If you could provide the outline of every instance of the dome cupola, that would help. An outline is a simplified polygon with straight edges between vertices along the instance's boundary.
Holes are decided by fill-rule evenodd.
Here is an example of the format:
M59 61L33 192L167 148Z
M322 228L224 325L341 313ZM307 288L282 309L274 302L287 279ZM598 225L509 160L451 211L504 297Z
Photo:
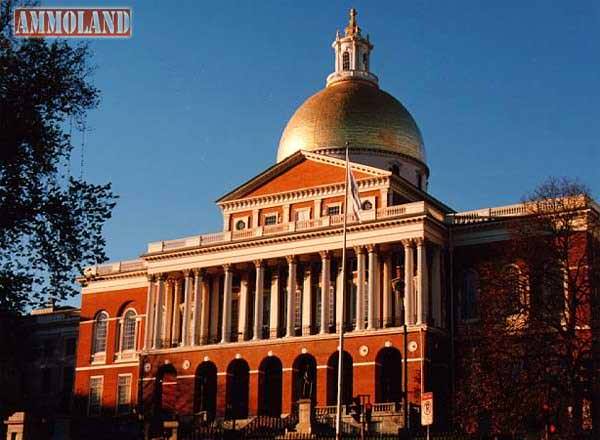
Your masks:
M300 150L315 152L343 158L346 142L350 144L350 154L353 161L392 171L421 188L426 189L429 172L426 162L424 145L419 128L408 110L395 98L379 88L378 79L370 70L370 59L373 46L368 37L363 37L357 22L355 9L350 9L350 18L343 37L338 32L332 46L335 53L335 71L328 76L325 88L307 99L296 111L287 124L280 139L277 157L278 163Z

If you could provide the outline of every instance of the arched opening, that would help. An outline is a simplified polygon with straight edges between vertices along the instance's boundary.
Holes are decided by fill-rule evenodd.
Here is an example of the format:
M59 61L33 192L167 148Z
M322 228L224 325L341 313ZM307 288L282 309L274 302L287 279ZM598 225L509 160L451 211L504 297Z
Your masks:
M396 349L392 347L386 347L379 351L376 358L375 378L376 390L375 400L379 403L390 402L400 402L402 399L402 359L401 353Z
M342 357L342 404L349 404L352 402L353 392L353 360L350 354L344 351ZM338 360L339 353L335 351L329 358L327 365L328 370L327 377L327 405L335 405L337 401Z
M167 420L172 419L175 414L177 375L175 367L171 364L164 364L158 370L155 379L153 398L153 411L155 420L159 422L163 420Z
M94 320L93 328L92 345L92 360L99 361L104 360L106 351L106 345L108 326L108 321L109 317L107 312L103 311L99 311Z
M316 405L317 383L317 366L315 358L309 354L302 354L296 358L293 364L292 391L292 404L294 404L300 399L310 398L314 407Z
M259 415L264 415L274 417L280 417L282 406L282 363L277 357L271 356L264 359L261 363L259 369L259 391L258 398L259 408L258 406Z
M217 385L217 367L211 362L205 361L200 364L196 370L195 379L194 402L194 414L205 412L207 417L207 421L211 421L215 419L216 409Z
M342 56L342 68L345 72L346 71L350 70L350 55L348 51L345 51Z
M248 414L249 384L249 367L246 361L240 359L236 359L230 363L227 370L226 393L226 407L225 416L229 419L243 419L247 418Z

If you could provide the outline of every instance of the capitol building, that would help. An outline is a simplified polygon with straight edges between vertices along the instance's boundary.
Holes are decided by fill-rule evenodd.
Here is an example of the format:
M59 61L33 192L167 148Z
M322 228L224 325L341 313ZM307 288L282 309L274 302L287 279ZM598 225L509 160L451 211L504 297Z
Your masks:
M134 260L108 263L88 268L80 281L83 287L75 385L82 415L89 423L143 415L145 422L175 420L184 423L235 423L239 428L265 419L294 420L299 398L310 398L317 423L333 426L336 411L339 331L345 331L342 403L349 404L355 396L363 396L371 406L370 430L395 433L411 423L420 423L418 413L423 392L432 392L435 397L435 427L447 426L451 392L452 328L462 320L477 319L477 284L469 267L477 249L506 238L503 219L525 214L521 204L458 213L428 192L430 175L423 136L414 118L398 99L380 88L380 79L371 71L372 41L360 27L352 10L347 27L333 39L333 72L327 76L324 88L310 97L294 112L284 129L272 165L216 200L223 219L222 231L148 243L146 252ZM345 208L345 150L347 146L362 205L360 219L348 212L346 281L341 277L342 233ZM343 412L344 426L357 426L350 413Z

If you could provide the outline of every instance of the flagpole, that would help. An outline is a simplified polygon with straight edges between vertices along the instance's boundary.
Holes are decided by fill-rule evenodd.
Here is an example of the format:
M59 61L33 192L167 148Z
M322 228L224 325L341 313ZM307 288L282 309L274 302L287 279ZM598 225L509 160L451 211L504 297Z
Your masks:
M344 348L344 305L346 293L346 252L347 230L347 217L349 208L348 203L349 172L349 143L346 142L345 156L346 162L345 189L345 197L343 207L344 211L343 224L342 268L341 276L342 280L342 291L340 297L340 313L338 353L337 401L336 412L336 439L341 439L342 435L341 423L342 391L343 382L342 377L343 368L342 368Z

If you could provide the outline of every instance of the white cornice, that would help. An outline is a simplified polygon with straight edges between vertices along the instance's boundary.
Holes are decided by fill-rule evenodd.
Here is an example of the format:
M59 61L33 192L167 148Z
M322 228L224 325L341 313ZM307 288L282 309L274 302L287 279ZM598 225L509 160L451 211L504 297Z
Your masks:
M304 201L309 201L325 197L344 195L344 182L338 183L295 190L235 200L227 202L223 202L220 206L224 213L232 213L244 210L253 209L258 207L267 208L283 204ZM360 191L365 191L383 189L389 186L389 176L376 176L378 177L364 178L356 181Z

